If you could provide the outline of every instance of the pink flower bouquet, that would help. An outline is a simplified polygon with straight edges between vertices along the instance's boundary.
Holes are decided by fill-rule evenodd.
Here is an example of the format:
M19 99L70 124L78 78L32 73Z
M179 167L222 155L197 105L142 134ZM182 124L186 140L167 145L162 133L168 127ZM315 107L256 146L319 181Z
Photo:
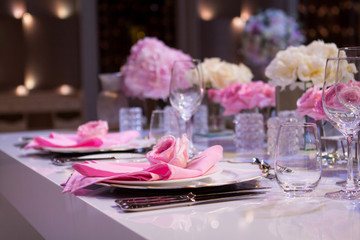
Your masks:
M261 81L254 81L256 82L244 83L238 83L232 84L227 87L223 89L217 90L212 89L208 91L209 100L214 102L219 103L225 108L223 115L225 116L232 115L238 113L242 110L247 109L253 109L257 107L262 108L269 106L275 106L275 88Z
M174 49L167 46L161 41L155 38L147 37L138 41L131 49L131 53L127 60L126 64L121 69L121 73L124 75L123 82L124 93L128 96L141 98L162 99L166 100L169 94L169 90L172 65L175 60L190 60L191 57L179 50Z

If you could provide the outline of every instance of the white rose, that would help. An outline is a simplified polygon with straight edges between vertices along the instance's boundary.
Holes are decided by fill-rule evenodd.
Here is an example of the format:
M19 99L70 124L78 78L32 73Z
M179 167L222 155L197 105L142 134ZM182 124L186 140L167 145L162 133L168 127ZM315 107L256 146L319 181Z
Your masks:
M351 63L351 64L344 60L340 61L340 65L338 61L331 61L331 60L327 62L328 65L326 69L326 79L330 86L331 85L336 82L335 81L336 74L340 82L347 83L351 80L354 79L354 73L358 72L355 65Z
M300 52L298 47L289 47L285 50L279 51L274 59L270 63L265 70L265 75L270 79L269 84L273 86L278 86L282 87L282 89L289 85L293 83L297 80L297 69L300 61L305 57L301 50Z
M322 87L324 81L325 59L320 58L316 56L304 56L300 64L299 65L297 73L299 80L306 82L311 81L312 81L314 86Z
M251 71L248 67L243 64L238 65L222 61L218 58L209 58L204 60L202 64L203 73L206 84L215 89L220 89L224 88L233 83L239 82L243 83L250 82L253 77L253 75Z
M201 64L202 71L205 85L208 86L212 84L211 81L211 74L210 70L214 68L215 66L221 62L220 58L205 58L203 62Z
M336 44L332 43L324 43L323 41L319 40L311 42L309 45L306 46L306 50L309 56L310 55L316 55L317 57L325 59L333 57L337 57L338 51Z
M340 63L338 71L338 76L340 77L340 81L344 82L345 83L349 82L349 81L354 79L354 74L358 72L358 71L355 64L353 63L350 64L346 61L340 61Z

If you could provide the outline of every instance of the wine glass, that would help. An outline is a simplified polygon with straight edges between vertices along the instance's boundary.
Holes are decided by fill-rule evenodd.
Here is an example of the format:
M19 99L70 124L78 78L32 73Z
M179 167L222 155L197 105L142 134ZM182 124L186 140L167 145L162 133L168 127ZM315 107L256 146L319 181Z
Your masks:
M203 79L199 60L194 59L192 60L179 60L174 62L172 69L170 87L170 92L169 97L171 105L175 108L180 117L185 121L186 131L187 136L190 142L189 147L189 156L193 157L197 152L192 142L192 130L191 119L192 115L196 112L200 105L202 101L204 94L204 83Z
M157 143L161 138L167 134L167 127L165 123L165 111L163 110L157 110L157 109L152 111L150 123L149 132L149 138Z
M345 57L360 57L360 46L355 46L351 47L343 47L338 49L338 57L344 58Z
M350 91L352 88L343 87L353 83L354 79L358 78L357 70L360 63L360 58L348 58L330 58L326 61L322 99L323 110L324 110L326 116L333 126L337 128L347 139L347 180L344 189L334 192L326 193L325 196L334 199L356 199L360 197L360 193L357 188L356 184L354 183L353 168L352 143L359 129L360 115L350 107L350 102L351 98ZM350 101L345 105L345 99Z
M360 46L353 46L349 47L343 47L338 49L338 57L360 57ZM358 168L357 170L357 174L355 177L355 181L357 181L360 186L360 158L358 155L357 157L357 164ZM356 149L357 154L359 154L360 152L360 132L357 133L357 138L355 142Z

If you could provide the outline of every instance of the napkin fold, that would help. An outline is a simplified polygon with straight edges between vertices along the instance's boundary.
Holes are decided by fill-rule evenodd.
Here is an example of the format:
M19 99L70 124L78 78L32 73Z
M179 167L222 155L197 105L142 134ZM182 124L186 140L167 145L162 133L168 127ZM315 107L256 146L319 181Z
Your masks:
M25 146L25 149L34 148L52 147L65 148L93 147L106 147L118 145L125 144L136 138L140 135L140 132L131 130L127 131L116 133L109 133L102 137L97 137L85 139L76 134L66 134L52 133L47 137L38 136L33 139L29 144Z
M218 144L207 149L200 154L184 168L179 167L168 163L159 163L151 166L150 163L123 163L109 162L91 161L79 163L73 165L74 172L65 184L63 192L69 192L73 193L80 189L96 183L105 181L109 182L118 180L119 181L146 181L167 180L184 179L202 176L211 170L217 162L221 160L223 155L223 148Z

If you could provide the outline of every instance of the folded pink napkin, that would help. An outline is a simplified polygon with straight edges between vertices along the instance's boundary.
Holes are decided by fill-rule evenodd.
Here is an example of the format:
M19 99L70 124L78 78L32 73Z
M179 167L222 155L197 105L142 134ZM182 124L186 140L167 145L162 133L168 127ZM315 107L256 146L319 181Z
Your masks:
M168 163L160 162L158 164L142 163L124 163L92 161L76 164L73 165L74 172L65 184L64 192L69 192L73 193L78 190L98 182L108 181L109 182L116 180L127 181L145 181L168 180L192 178L201 176L210 171L214 167L216 163L222 159L223 149L220 145L215 145L207 149L200 154L184 168L173 165Z
M126 131L118 133L108 133L105 135L100 137L86 138L81 137L76 134L66 134L52 133L47 137L43 137L39 136L34 138L24 149L33 148L51 147L66 148L91 147L107 147L117 145L125 144L136 138L140 135L140 132L131 130L130 131Z

